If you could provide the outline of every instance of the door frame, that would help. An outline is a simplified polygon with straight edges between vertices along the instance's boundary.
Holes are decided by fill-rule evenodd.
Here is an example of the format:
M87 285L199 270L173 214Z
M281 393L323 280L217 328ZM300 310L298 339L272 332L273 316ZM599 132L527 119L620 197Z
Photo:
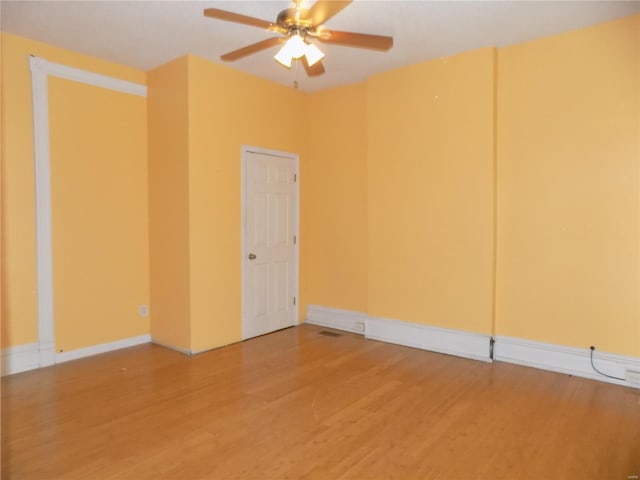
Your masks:
M248 253L246 242L246 228L247 186L246 188L248 154L255 153L290 159L294 161L294 173L296 177L294 189L294 220L293 231L297 241L294 245L294 269L293 290L296 301L294 308L295 317L294 325L299 322L299 258L300 236L299 232L300 218L300 189L299 154L246 145L242 145L241 150L241 256L240 260L241 264L241 306L242 328L242 340L246 340L247 324L248 318L246 306L247 295L245 278L246 276L246 261Z
M48 61L42 58L31 55L28 60L31 76L34 149L36 213L36 273L37 295L38 347L38 366L43 367L55 364L58 356L55 351L53 291L54 293L53 272L51 192L50 163L50 144L48 94L48 76L56 77L123 93L145 97L147 96L147 86L111 77Z

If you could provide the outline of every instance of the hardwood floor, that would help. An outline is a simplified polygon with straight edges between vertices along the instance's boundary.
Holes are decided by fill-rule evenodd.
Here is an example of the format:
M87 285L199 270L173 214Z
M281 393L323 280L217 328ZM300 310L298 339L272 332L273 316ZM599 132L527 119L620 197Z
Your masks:
M615 385L501 363L489 364L368 340L345 332L336 337L322 335L320 328L303 325L192 357L151 344L2 378L2 479L229 479L633 479L640 475L640 391Z

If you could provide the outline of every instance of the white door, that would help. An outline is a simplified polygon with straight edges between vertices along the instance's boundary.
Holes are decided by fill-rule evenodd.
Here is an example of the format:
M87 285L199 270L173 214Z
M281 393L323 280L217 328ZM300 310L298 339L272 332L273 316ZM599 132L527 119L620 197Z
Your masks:
M243 255L243 338L249 338L294 325L297 320L297 219L298 205L297 167L298 161L297 156L255 149L243 148L243 204L244 230Z

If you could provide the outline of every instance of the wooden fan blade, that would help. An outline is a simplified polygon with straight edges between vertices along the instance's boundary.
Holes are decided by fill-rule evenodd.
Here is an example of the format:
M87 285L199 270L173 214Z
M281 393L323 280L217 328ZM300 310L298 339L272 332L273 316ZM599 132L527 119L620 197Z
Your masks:
M393 45L393 37L365 34L351 32L346 32L331 30L323 30L317 38L322 42L340 45L384 51L389 50Z
M321 75L325 73L324 67L321 61L316 62L311 66L309 66L307 60L305 56L303 56L302 61L304 68L308 76L312 77Z
M231 52L225 54L220 57L223 61L233 61L257 52L279 44L287 40L283 37L273 37L247 46Z
M352 0L318 0L311 8L309 11L309 19L312 26L318 26L324 23L338 13L352 2Z
M273 25L273 23L268 21L231 12L214 8L209 8L204 10L204 15L211 18L214 18L226 21L234 22L256 27L266 29L270 29Z

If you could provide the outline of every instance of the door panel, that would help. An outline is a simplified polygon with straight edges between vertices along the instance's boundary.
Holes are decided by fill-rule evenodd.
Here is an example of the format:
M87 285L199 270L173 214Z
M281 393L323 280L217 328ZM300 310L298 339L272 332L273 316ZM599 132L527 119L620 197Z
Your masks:
M268 313L267 302L268 269L267 265L257 265L253 268L254 274L254 316L263 316Z
M244 183L245 227L243 271L243 338L249 338L296 324L297 310L294 299L297 289L297 258L294 238L296 234L297 190L295 180L297 160L293 157L246 151L244 155Z

